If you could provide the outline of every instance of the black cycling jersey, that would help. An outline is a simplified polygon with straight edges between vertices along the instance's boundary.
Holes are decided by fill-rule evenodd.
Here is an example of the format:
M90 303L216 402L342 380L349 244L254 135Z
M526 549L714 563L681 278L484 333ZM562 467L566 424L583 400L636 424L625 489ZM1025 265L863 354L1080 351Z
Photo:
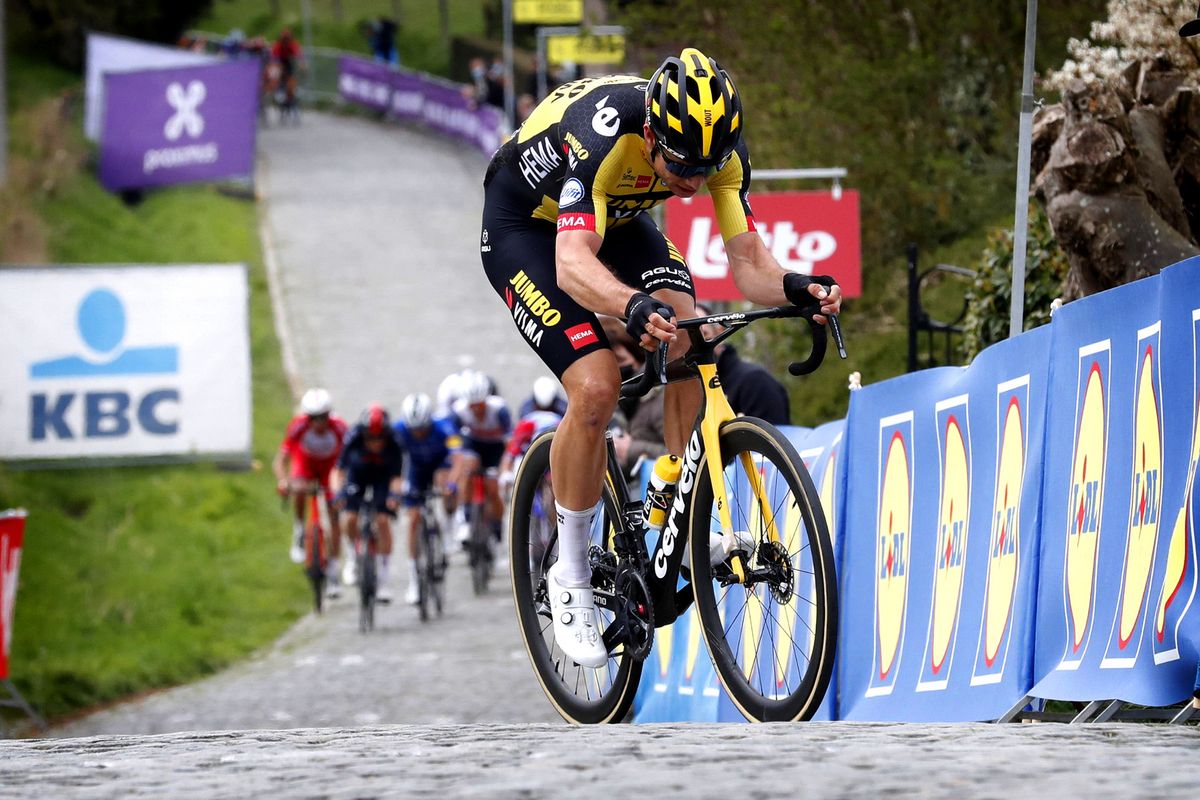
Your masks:
M337 464L338 469L351 470L361 470L391 478L401 474L403 455L402 450L390 426L386 427L384 448L378 452L373 451L368 448L365 441L365 426L357 423L346 435Z

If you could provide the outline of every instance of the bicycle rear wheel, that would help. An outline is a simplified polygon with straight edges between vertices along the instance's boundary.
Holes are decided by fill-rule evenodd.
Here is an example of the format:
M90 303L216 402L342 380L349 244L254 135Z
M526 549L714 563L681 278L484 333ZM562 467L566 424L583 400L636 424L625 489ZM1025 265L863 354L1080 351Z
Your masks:
M483 504L475 504L472 509L470 547L471 551L470 564L472 571L472 584L475 595L481 595L486 593L490 577L492 557L489 525L485 517Z
M544 571L557 560L557 524L550 478L549 455L553 432L547 432L532 443L523 460L515 482L510 511L510 567L514 597L523 640L538 679L549 700L564 719L576 725L621 722L631 707L641 674L642 664L627 653L623 645L618 645L604 665L598 668L586 668L568 660L555 643ZM607 484L604 493L603 513L598 514L592 530L592 544L611 551L612 519L616 519L617 509ZM613 620L612 612L597 608L600 626L605 629Z
M429 543L425 529L424 519L419 514L416 519L417 530L414 534L417 542L416 577L418 589L418 608L420 620L424 622L428 621L431 598L431 586L428 568L429 558Z
M721 534L721 523L708 470L701 464L691 510L691 568L697 609L708 648L721 683L741 712L750 721L788 721L810 719L824 698L832 672L836 645L838 595L832 547L819 496L795 448L776 428L760 420L742 417L724 424L719 435L725 488L734 529L745 542L748 583L730 582L729 560L710 564L710 534ZM756 482L762 487L762 500L752 487Z

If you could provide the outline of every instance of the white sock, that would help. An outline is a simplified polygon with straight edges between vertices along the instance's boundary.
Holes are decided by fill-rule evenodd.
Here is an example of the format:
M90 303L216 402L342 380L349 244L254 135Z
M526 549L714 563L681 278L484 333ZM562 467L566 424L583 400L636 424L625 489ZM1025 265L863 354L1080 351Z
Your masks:
M340 574L339 567L339 559L335 557L329 559L326 572L335 582Z
M294 518L293 525L293 531L295 539L300 539L303 537L304 529L304 523L300 520Z
M458 523L466 523L466 509L465 505L460 505L455 512L455 521Z
M411 584L416 584L419 580L417 563L415 559L408 559L409 575Z
M565 584L578 588L590 586L592 572L587 556L590 540L591 527L596 513L596 507L580 511L569 510L555 502L558 520L558 562L561 566L557 577Z
M381 586L387 584L389 580L390 555L379 554L378 558L377 567L377 574L378 582Z

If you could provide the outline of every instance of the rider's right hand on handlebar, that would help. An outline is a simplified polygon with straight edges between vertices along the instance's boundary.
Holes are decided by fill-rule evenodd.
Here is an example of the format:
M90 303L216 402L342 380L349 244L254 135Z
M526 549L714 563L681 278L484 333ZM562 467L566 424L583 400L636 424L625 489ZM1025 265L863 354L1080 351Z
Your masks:
M644 349L654 350L659 342L671 342L675 340L675 311L670 305L646 293L638 292L631 297L625 310L626 330Z

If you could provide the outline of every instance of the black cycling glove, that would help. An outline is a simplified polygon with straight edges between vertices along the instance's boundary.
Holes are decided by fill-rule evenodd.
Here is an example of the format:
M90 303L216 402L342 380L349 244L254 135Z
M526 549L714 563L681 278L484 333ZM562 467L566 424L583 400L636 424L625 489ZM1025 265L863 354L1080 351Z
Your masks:
M632 296L625 310L626 324L626 329L635 342L640 342L643 335L647 335L646 327L652 314L657 313L665 320L669 320L676 315L673 308L668 304L648 294L639 292Z
M810 293L807 288L814 283L824 286L827 290L836 284L836 280L830 276L821 275L807 276L790 271L784 278L784 292L788 301L798 307L820 306L823 301Z

